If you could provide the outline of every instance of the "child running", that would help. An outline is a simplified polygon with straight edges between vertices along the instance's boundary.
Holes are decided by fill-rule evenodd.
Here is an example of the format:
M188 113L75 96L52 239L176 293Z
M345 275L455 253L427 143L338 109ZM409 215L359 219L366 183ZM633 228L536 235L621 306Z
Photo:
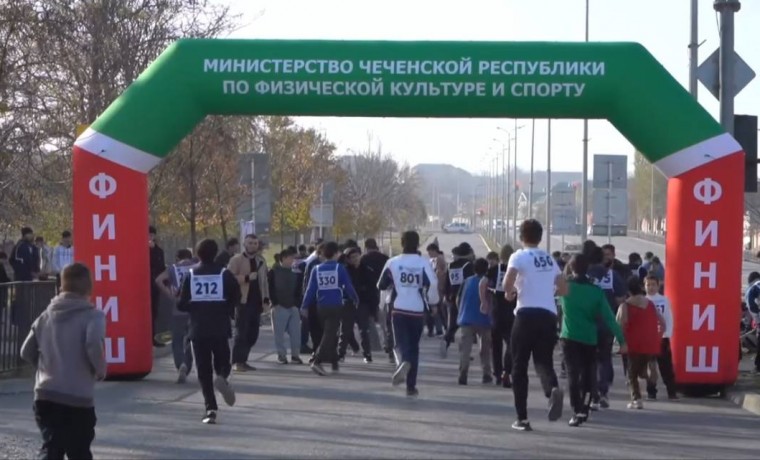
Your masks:
M628 289L630 296L618 309L617 320L623 329L627 346L627 360L628 364L627 375L630 387L632 400L628 405L628 409L643 409L642 396L638 378L648 379L648 386L657 380L656 372L650 372L647 377L648 363L660 353L661 333L667 327L664 319L651 300L645 297L643 288L638 277L632 277L628 282Z
M562 319L561 344L566 365L570 400L574 413L568 425L576 427L587 421L596 373L597 319L600 318L618 340L621 345L621 353L626 351L625 338L621 329L617 323L604 293L588 276L589 260L584 254L575 254L568 264L571 274L568 283L568 294L561 297L563 315Z
M482 378L482 384L489 384L493 382L490 360L491 346L491 331L490 302L486 295L487 291L487 280L485 276L488 270L488 262L481 258L474 262L474 275L465 280L463 288L457 300L459 313L457 323L461 332L461 339L459 343L460 357L459 369L460 373L458 383L462 385L467 385L471 351L476 336L480 339L480 359L483 373Z
M676 389L670 342L673 328L673 318L671 304L668 298L660 293L661 291L660 280L655 276L647 276L645 279L645 286L647 294L647 298L653 303L663 318L666 324L661 341L660 352L656 359L656 364L663 381L665 385L669 400L674 401L679 400ZM650 380L647 387L647 400L656 400L657 396L656 377L654 380Z

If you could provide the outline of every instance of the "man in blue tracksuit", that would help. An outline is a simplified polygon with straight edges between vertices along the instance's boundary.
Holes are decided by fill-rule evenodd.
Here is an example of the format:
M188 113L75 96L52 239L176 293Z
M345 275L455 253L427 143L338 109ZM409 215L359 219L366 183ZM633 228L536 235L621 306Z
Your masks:
M316 266L311 272L301 308L302 315L307 317L310 306L316 305L317 314L323 330L323 335L315 354L311 368L316 374L324 376L326 372L321 364L327 362L332 364L333 371L338 371L338 358L337 349L339 328L343 317L344 295L352 301L354 305L358 305L359 299L345 268L336 261L340 251L336 242L330 242L323 245L322 252L324 262Z

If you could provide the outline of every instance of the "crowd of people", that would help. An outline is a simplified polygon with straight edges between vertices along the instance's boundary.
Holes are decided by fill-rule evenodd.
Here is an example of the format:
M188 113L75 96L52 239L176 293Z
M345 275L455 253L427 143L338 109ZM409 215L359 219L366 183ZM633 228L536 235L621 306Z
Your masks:
M402 235L402 253L390 259L380 252L374 239L364 241L364 252L355 241L316 243L314 247L288 247L279 253L271 270L260 252L260 241L254 234L244 237L242 252L234 238L220 251L214 239L201 240L195 251L178 250L173 264L154 272L154 288L175 300L172 327L172 345L178 383L184 383L194 365L205 403L202 423L217 423L217 391L229 406L237 399L230 381L230 373L256 371L247 358L258 339L262 313L270 308L277 360L281 364L303 364L300 354L308 352L311 371L322 376L338 372L349 348L362 354L367 365L373 362L370 335L377 323L384 332L385 351L395 368L389 377L393 386L405 385L407 397L417 397L421 339L426 325L430 336L440 335L440 354L444 360L452 344L459 343L459 385L467 385L473 345L478 345L483 384L495 384L512 389L516 414L514 430L531 431L527 413L528 369L531 356L549 407L549 421L561 419L565 395L559 379L566 378L573 414L568 423L576 427L588 421L590 411L609 407L609 390L614 378L613 343L617 339L631 396L630 409L643 409L640 377L646 380L647 399L657 399L658 369L670 400L677 400L669 344L674 320L654 263L644 270L637 259L624 265L615 258L615 247L587 241L579 254L551 255L538 247L544 232L539 221L525 220L520 227L521 250L506 246L479 259L466 242L452 249L452 262L447 262L436 241L426 247L427 256L421 255L419 234L410 230ZM34 408L47 449L69 449L85 459L94 433L93 387L106 373L101 351L105 317L91 305L92 280L88 267L74 262L61 270L62 292L33 326L22 350L23 357L38 366ZM563 359L560 377L554 367L554 353L559 340ZM151 229L151 263L160 259ZM77 430L60 422L68 418L85 428ZM355 325L359 330L359 342L354 335ZM49 332L66 328L66 334Z

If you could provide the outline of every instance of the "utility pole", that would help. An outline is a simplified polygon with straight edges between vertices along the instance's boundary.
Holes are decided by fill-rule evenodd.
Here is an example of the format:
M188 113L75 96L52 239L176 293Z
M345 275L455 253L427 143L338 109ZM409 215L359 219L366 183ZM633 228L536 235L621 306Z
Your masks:
M583 150L582 173L581 191L582 195L581 212L581 231L580 240L583 241L587 238L588 232L587 224L588 206L588 132L588 119L584 119L583 128ZM589 8L590 10L589 0L586 0L585 5L585 41L589 42Z
M507 165L506 176L505 205L504 222L508 244L512 244L510 238L510 234L514 234L514 229L513 224L510 224L510 212L511 208L510 199L510 194L513 188L510 174L511 164L511 136L508 140Z
M734 68L734 14L740 10L741 5L739 0L714 0L714 8L720 15L720 55L719 64L720 70L719 75L720 87L719 91L720 109L720 121L722 126L729 134L733 135L734 131L734 98L736 94Z
M534 174L535 134L535 117L532 121L531 153L530 164L530 170L529 193L528 216L532 219L534 192Z
M517 123L517 119L515 119L515 140L514 163L514 199L513 206L514 204L513 213L514 220L512 224L515 228L515 241L518 240L516 228L517 218L518 212L518 197L517 193L518 175L517 159L518 149L518 145L517 132L518 128Z
M551 192L552 188L551 173L551 146L552 134L551 125L552 127L551 119L548 119L547 153L547 180L546 205L546 216L545 220L546 232L546 247L547 252L551 252Z
M698 80L697 76L698 60L698 50L699 46L698 39L698 0L691 0L691 23L690 32L689 55L689 91L696 100L698 96Z

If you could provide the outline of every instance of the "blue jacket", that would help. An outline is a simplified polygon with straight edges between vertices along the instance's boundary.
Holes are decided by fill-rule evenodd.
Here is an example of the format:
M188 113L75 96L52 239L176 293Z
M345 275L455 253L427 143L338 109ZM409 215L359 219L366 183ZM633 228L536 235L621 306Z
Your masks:
M358 305L359 301L358 296L352 284L349 276L344 266L340 265L335 261L330 260L320 264L311 271L307 288L302 303L301 309L306 310L312 305L316 304L317 308L336 308L344 306L344 291L346 297L354 302L354 305Z
M32 243L25 240L21 240L16 245L10 258L10 263L14 271L14 281L32 281L35 274L40 273L40 253L38 248Z
M489 314L483 314L480 310L481 303L479 293L479 285L482 277L474 275L466 279L463 285L459 300L459 313L457 323L460 326L468 326L491 327L491 318Z

